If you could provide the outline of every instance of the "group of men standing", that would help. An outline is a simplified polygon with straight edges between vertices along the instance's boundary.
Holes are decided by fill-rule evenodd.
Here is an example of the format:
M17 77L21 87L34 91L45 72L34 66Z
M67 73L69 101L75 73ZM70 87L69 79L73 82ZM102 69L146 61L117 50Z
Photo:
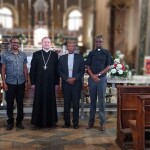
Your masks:
M33 56L31 62L31 66L29 76L31 85L34 90L33 108L32 111L31 124L37 127L43 128L48 127L56 127L58 119L57 114L56 97L55 92L56 88L59 88L60 78L61 78L63 96L64 98L64 123L63 128L69 128L71 125L70 109L73 108L73 114L72 121L74 130L79 128L79 106L81 95L81 91L83 87L82 79L84 75L85 69L85 65L89 74L89 92L91 101L90 108L90 114L89 121L87 129L94 127L96 108L97 95L98 96L98 100L100 123L100 129L103 130L105 129L105 94L107 82L106 79L106 72L108 71L111 64L111 57L109 51L102 48L102 36L97 36L95 40L96 48L92 51L89 54L86 62L84 62L83 56L74 52L75 48L75 45L74 41L67 41L67 46L68 54L63 55L58 58L58 54L50 49L51 47L51 41L49 37L44 37L41 42L42 46L42 49L33 53ZM26 53L19 51L19 40L15 37L13 37L10 42L11 42L11 49L3 53L1 57L2 68L1 71L3 87L6 93L7 109L7 114L8 118L7 123L7 130L11 130L14 126L14 120L13 111L14 99L16 99L17 107L16 128L24 129L22 122L24 116L23 111L23 101L25 88L28 83L27 58Z

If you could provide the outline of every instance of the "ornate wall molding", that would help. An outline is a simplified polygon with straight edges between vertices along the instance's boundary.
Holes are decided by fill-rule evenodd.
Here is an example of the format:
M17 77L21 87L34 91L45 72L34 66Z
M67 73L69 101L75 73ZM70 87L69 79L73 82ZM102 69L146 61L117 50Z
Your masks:
M131 7L133 4L133 0L111 0L108 2L108 6L110 6L115 9L119 11L124 11Z

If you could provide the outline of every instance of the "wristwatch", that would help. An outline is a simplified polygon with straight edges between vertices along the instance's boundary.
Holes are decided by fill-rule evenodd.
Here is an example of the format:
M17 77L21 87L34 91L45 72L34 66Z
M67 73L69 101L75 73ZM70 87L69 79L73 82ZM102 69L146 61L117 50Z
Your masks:
M99 77L102 75L99 73L98 76Z

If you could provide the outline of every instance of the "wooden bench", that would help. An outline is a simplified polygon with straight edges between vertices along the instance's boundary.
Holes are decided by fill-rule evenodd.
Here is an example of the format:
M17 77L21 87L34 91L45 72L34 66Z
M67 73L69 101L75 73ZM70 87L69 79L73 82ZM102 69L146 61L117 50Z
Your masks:
M145 150L146 140L145 135L146 137L145 133L148 132L149 132L149 136L150 134L149 130L150 128L150 95L140 95L142 96L138 96L137 103L137 109L136 120L129 120L129 123L132 133L134 148L136 150Z
M150 86L139 86L131 85L133 86L118 85L117 88L117 128L116 143L123 149L132 149L133 147L133 140L131 131L128 120L136 120L137 104L137 96L140 95L150 95Z

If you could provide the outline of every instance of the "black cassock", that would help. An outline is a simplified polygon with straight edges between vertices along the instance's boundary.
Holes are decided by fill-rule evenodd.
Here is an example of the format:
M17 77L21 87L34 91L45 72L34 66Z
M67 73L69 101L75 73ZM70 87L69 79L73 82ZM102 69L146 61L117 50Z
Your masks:
M52 51L46 52L43 50L41 50L34 53L31 61L30 75L31 85L35 85L34 97L32 115L31 124L32 124L39 127L51 127L55 126L58 120L57 115L56 97L55 94L55 85L58 85L59 83L58 68L58 54ZM44 69L44 66L47 61L46 67L48 68Z

